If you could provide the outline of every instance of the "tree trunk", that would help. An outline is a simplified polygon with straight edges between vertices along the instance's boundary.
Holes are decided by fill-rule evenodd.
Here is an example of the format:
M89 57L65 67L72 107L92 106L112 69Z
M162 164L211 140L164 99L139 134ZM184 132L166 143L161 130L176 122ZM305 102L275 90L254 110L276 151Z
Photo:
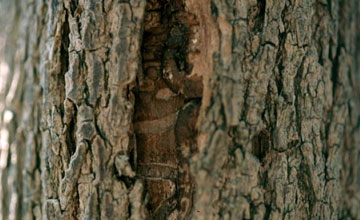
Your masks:
M0 2L0 114L0 219L275 219L360 219L360 65L360 5L357 0L267 0L154 0L100 1L92 0L4 1Z

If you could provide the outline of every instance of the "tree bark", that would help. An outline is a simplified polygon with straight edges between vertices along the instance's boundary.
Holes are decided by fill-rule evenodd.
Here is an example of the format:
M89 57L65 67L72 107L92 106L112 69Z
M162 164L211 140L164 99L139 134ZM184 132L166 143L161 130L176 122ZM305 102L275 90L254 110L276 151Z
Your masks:
M360 53L360 5L357 0L342 1L338 0L235 0L136 0L118 1L75 0L0 1L0 104L0 219L242 219L360 219Z

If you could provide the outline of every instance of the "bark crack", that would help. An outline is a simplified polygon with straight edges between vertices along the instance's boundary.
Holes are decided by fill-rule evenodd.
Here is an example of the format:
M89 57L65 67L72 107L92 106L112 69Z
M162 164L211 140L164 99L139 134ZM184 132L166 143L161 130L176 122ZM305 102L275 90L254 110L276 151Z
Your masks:
M184 0L170 1L148 0L146 9L141 51L143 72L137 76L137 85L134 90L135 96L135 111L134 118L137 143L137 176L145 180L145 188L150 197L148 207L153 218L164 219L171 215L183 219L190 214L192 203L192 184L189 169L188 158L195 145L193 140L196 136L195 126L200 104L198 100L202 94L202 77L190 76L192 68L189 62L189 41L191 37L192 26L197 25L195 17L185 10Z

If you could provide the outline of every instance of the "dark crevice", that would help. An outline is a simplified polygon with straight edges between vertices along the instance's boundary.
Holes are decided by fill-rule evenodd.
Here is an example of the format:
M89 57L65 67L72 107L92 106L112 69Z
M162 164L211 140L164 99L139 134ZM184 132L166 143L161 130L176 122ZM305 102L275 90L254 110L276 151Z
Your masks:
M276 76L275 77L275 81L277 88L278 94L279 96L283 96L285 99L286 101L286 95L287 94L283 93L283 75L282 77L283 70L284 68L282 64L279 64L278 67L279 74Z
M250 84L249 80L245 80L247 81L243 83L246 85L246 86L243 97L245 97L244 102L242 104L244 105L243 110L241 114L241 120L246 121L246 114L248 111L249 106L247 102L249 96Z
M270 140L270 132L267 130L265 129L263 130L253 137L252 142L252 153L258 158L261 163L263 163L266 155L271 147L269 146L271 145Z
M69 51L68 51L70 40L69 38L70 30L68 19L68 13L65 9L65 20L61 28L61 44L58 53L59 53L60 73L58 74L52 74L51 77L55 77L52 79L53 83L57 84L58 94L56 95L60 96L60 100L64 101L65 99L65 75L68 71L69 67ZM61 103L58 103L60 108L60 110L63 114L64 109L62 101Z
M96 200L97 198L97 219L101 219L101 209L102 211L101 202L102 204L101 200L100 187L98 184L96 187L97 196Z
M134 186L136 180L137 179L126 176L122 175L122 176L117 175L117 180L118 180L124 183L127 188L128 189L129 189L133 186ZM115 166L114 165L113 170L114 168L113 173L118 173Z
M92 108L94 108L94 105L91 103L90 96L91 98L90 94L89 87L86 82L85 80L83 83L84 88L83 86L83 93L85 97L84 98L84 103L88 106Z
M217 18L219 14L218 9L216 5L212 0L211 2L211 13L214 18Z
M58 106L57 110L61 116L64 121L67 116L65 110L64 102L66 98L65 85L65 75L69 69L69 50L68 52L70 41L69 35L70 33L70 28L68 18L69 20L69 12L65 9L65 5L63 5L64 8L65 18L61 28L61 42L59 54L60 70L60 74L55 75L56 78L53 83L56 84L58 94L55 95L60 97L61 102L57 104ZM66 133L64 134L65 138L65 142L66 146L61 145L61 148L67 148L64 153L70 158L74 154L76 150L76 139L75 135L76 127L76 112L71 116L70 122L65 123L63 122L66 129ZM65 171L63 169L62 173L63 177L65 175Z
M237 149L239 149L244 157L245 153L245 151L241 145L236 143L235 142L231 148L230 148L228 152L229 156L234 157L232 158L236 158L236 153ZM233 134L237 131L232 131L231 134ZM233 129L236 129L234 126Z
M299 189L305 197L305 201L308 201L309 205L308 206L308 210L307 216L311 216L313 212L314 205L317 201L316 200L315 191L312 184L311 173L310 174L311 170L310 167L306 164L304 160L300 163L300 165L299 170L297 174Z
M260 32L262 31L264 24L265 15L266 5L266 0L258 0L257 3L257 5L249 8L248 13L248 26L250 29L250 31L255 33Z
M264 220L269 220L270 219L271 211L271 205L265 204L266 210L265 211Z
M132 206L130 205L128 205L128 211L127 209L128 213L128 217L129 215L131 218L132 214Z
M63 75L63 77L68 70L69 64L69 55L68 51L70 40L69 38L70 30L68 19L68 13L65 9L65 20L62 26L61 45L60 53L61 65L61 75Z
M103 61L103 66L105 71L104 72L104 90L107 91L109 90L109 74L106 68L108 61L109 63L110 57L110 50L111 49L107 48L106 53L106 59L107 60Z
M295 101L296 125L297 132L300 139L301 139L301 110L300 112L301 108L299 98L302 97L301 93L301 89L302 73L304 69L304 62L306 58L306 56L305 55L303 59L301 62L300 67L299 67L294 80L295 94Z
M137 153L136 151L136 147L135 147L131 148L131 149L128 154L129 156L129 163L132 168L136 170L137 168L137 162L136 164L137 160L136 153ZM131 139L132 143L129 145L133 146L137 143L133 143L137 141L136 140L135 134Z
M273 117L275 109L274 108L272 104L272 100L271 96L272 94L270 82L267 87L267 92L265 98L265 107L261 116L262 119L265 124L269 129L270 133L272 133L274 129L273 126L274 128L272 121L274 117Z
M74 154L76 150L76 132L77 128L76 127L77 109L74 104L74 112L71 121L67 124L66 141L66 145L67 145L70 156Z
M97 135L99 135L101 138L105 143L106 144L110 144L110 140L109 142L105 135L103 131L102 133L102 131L98 125L97 120L97 116L95 113L94 124Z
M72 16L76 15L75 14L75 12L78 7L78 0L73 0L69 2L70 6L70 11Z
M332 9L331 11L332 7L332 0L327 0L327 4L329 13L332 18Z
M333 92L332 95L334 99L335 97L336 89L338 81L339 69L339 59L341 48L339 45L336 49L336 54L334 59L333 60L332 65L331 76L331 80L333 84L332 91Z

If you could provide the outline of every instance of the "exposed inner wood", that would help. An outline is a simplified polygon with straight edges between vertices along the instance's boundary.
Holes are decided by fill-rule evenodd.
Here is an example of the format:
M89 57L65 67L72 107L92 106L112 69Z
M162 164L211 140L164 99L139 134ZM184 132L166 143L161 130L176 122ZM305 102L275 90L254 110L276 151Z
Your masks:
M153 219L164 219L170 216L180 219L187 219L191 211L193 188L188 163L189 153L195 148L196 131L195 127L203 90L202 77L190 75L192 68L189 61L189 41L192 35L193 27L197 25L195 17L186 11L183 0L172 1L156 0L148 0L146 9L142 47L143 71L138 77L135 93L136 100L135 107L134 125L137 142L137 159L136 164L138 176L145 179L146 191L149 197L148 208Z

